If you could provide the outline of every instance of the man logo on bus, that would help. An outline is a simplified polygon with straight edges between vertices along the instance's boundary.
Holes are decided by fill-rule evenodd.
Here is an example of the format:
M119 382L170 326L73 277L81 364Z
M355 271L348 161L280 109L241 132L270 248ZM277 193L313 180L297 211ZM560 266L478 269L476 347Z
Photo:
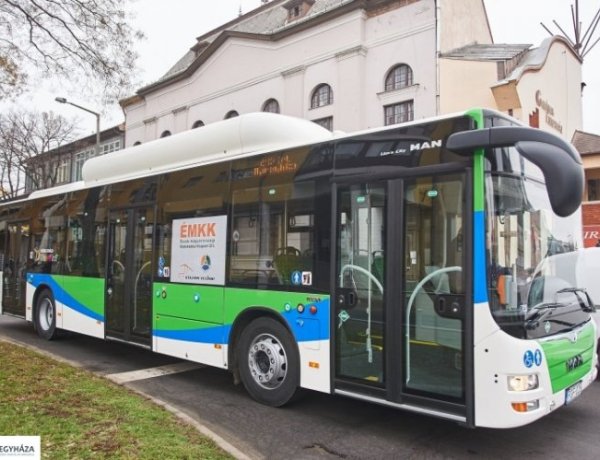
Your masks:
M210 269L211 265L211 260L209 256L210 255L204 255L203 257L202 255L200 262L201 262L201 266L204 271L208 271Z
M437 148L441 148L442 146L442 140L432 140L429 142L415 143L411 143L410 148L410 152L417 150L419 151Z

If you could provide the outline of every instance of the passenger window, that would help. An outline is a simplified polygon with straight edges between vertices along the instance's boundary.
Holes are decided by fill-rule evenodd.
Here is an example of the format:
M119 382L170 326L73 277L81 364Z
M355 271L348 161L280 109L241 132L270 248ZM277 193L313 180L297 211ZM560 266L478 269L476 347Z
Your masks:
M226 197L229 190L229 163L221 163L170 173L162 176L159 185L156 227L157 231L155 258L155 277L160 280L170 280L172 273L172 256L171 252L172 240L173 221L177 219L227 215Z
M301 288L310 288L314 286L315 266L315 212L317 196L314 181L296 181L295 175L308 153L305 149L280 153L264 157L235 162L233 171L232 212L229 275L229 281L236 284L257 285L268 285Z
M48 198L42 201L37 215L33 216L31 231L33 239L33 247L29 255L31 267L31 271L50 274L59 274L63 273L65 217L65 203L66 199L61 195Z
M234 191L232 200L233 210L230 281L248 284L274 284L284 286L311 286L313 266L313 234L314 216L311 210L312 200L303 200L302 195L309 197L314 193L310 184L296 185L287 184L269 186L265 188L253 188Z
M93 189L80 191L70 194L67 202L68 224L66 237L65 266L65 274L89 277L98 277L103 276L105 269L105 258L106 214L105 188L98 187Z

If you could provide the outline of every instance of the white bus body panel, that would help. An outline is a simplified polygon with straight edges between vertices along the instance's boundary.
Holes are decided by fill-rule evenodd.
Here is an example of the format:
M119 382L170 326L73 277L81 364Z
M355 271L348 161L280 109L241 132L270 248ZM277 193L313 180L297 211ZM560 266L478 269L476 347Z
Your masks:
M101 321L82 314L59 302L55 302L57 311L57 326L65 330L79 333L97 338L104 339L105 337L105 323Z
M25 312L26 314L25 319L30 322L34 321L33 320L33 300L35 292L35 287L28 282L26 285L26 308Z
M153 336L153 351L163 354L199 363L221 368L228 368L226 359L228 346L224 344L217 347L212 343L206 343L178 340L168 338Z
M300 386L303 388L327 393L331 393L330 364L330 340L323 340L319 341L299 342L300 364Z

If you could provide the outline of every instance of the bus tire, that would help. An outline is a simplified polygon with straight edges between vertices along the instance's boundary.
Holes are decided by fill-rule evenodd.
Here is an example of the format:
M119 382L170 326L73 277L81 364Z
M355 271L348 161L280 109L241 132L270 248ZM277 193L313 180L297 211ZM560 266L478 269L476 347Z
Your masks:
M37 299L34 320L34 326L37 333L40 337L46 340L51 340L57 337L56 318L56 310L54 298L50 290L44 288L40 293Z
M242 332L238 347L238 363L241 380L248 393L258 402L274 407L280 407L291 401L294 397L298 390L300 378L299 357L296 344L288 330L280 323L273 318L261 317L251 322Z

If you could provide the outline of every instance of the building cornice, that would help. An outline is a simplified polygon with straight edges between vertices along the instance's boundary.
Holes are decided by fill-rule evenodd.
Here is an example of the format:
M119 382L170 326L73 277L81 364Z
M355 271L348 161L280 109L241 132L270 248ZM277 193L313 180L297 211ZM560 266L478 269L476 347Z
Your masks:
M356 56L366 56L367 52L367 48L361 45L359 45L337 53L335 56L338 61L342 61Z

